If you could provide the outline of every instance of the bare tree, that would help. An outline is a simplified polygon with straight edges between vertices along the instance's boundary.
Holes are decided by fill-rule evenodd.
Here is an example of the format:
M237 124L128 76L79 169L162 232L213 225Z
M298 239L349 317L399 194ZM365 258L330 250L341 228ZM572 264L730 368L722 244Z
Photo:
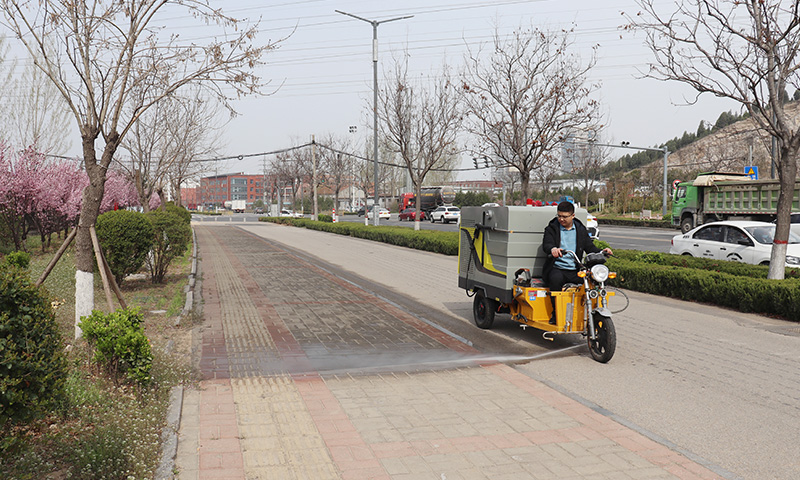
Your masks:
M152 107L137 119L130 133L120 145L131 157L125 161L117 159L117 163L121 166L136 188L140 203L145 211L149 211L149 199L156 193L160 198L162 206L166 204L167 191L171 190L172 198L180 205L180 184L201 172L202 164L191 161L200 156L213 156L216 152L214 147L218 130L214 127L218 116L217 102L205 98L196 86L189 86L185 96L179 94L171 95Z
M188 181L197 178L203 174L206 168L203 163L194 161L199 158L216 156L218 152L220 128L217 120L219 116L218 108L219 104L212 99L206 99L198 92L182 103L173 121L168 126L173 146L172 153L174 160L167 174L169 184L172 196L177 205L181 205L181 188Z
M175 108L174 97L170 96L157 103L137 118L126 138L121 142L120 147L128 152L130 157L124 160L118 158L115 160L121 167L132 182L136 189L140 204L145 212L151 211L149 205L152 195L156 193L163 198L163 190L167 172L171 165L172 159L168 152L170 140L170 134L168 130L171 113Z
M400 159L406 166L416 197L416 208L419 212L421 201L421 189L427 175L432 169L443 167L452 161L458 149L457 140L463 118L460 107L458 93L445 66L440 73L435 73L427 80L411 80L408 76L407 56L400 61L395 62L393 75L379 91L379 115L387 145ZM415 230L419 230L420 216L415 216Z
M599 146L595 136L586 142L565 142L564 147L565 153L569 159L570 172L580 177L584 194L584 204L587 208L589 204L589 194L594 190L601 168L605 162L609 155L609 147Z
M15 75L19 69L15 61L4 62L0 71L0 122L4 127L0 133L0 137L19 148L35 145L38 150L47 153L61 155L67 153L71 145L69 128L70 114L60 93L45 75L31 62L24 66L20 75ZM4 44L4 37L0 37L0 56L8 59L8 48Z
M257 32L255 26L243 26L240 21L225 15L207 0L91 0L77 2L70 0L31 1L23 0L1 0L0 7L6 24L35 60L36 64L60 92L77 124L81 137L84 167L91 182L83 193L79 227L76 239L76 336L82 335L77 325L81 317L89 314L93 307L93 276L94 262L90 228L95 224L104 190L106 173L120 144L142 114L165 97L188 84L201 85L231 108L229 94L221 87L226 84L237 95L260 92L264 85L252 71L264 54L276 44L252 46ZM155 23L155 19L162 11L182 7L189 17L217 26L222 34L203 46L180 39ZM146 97L137 96L138 91L148 92Z
M278 153L271 164L271 170L274 174L276 179L281 203L284 201L283 194L287 186L291 186L292 202L293 207L297 203L297 199L304 177L304 163L310 162L310 149L302 148ZM278 207L283 209L283 204ZM302 207L302 198L300 198L301 204Z
M567 133L587 127L599 117L598 104L589 97L598 86L588 82L587 75L596 62L593 56L584 67L576 55L570 52L572 45L572 31L548 31L518 29L506 38L496 32L490 53L485 56L482 50L468 52L463 78L463 95L468 115L468 131L480 141L473 148L476 154L490 158L499 167L514 167L520 172L522 195L528 197L531 174L551 161L560 143Z
M319 157L323 181L334 194L334 208L339 208L339 194L344 188L352 183L353 167L354 158L346 153L351 149L349 137L341 137L330 134L323 139L319 153Z
M800 151L800 127L785 113L783 97L788 87L800 88L800 3L775 0L746 0L734 2L719 0L686 0L662 13L654 0L636 0L644 12L631 20L631 27L645 30L648 44L655 57L648 73L650 77L684 83L695 89L698 94L709 93L739 102L749 113L758 126L778 139L779 146L776 167L780 181L775 238L773 243L768 279L783 279L785 258L790 228L790 213L797 175L797 156Z

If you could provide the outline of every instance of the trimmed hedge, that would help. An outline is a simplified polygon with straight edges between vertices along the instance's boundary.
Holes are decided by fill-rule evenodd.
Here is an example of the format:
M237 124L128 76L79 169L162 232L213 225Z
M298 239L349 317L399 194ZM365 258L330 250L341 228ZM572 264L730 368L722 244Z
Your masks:
M608 262L609 268L617 272L618 276L612 284L619 287L652 294L674 297L684 300L703 302L731 308L744 312L762 313L779 315L793 321L800 321L800 311L797 307L800 303L800 279L771 280L749 276L743 276L730 273L654 263L637 262L620 258L613 258Z
M426 251L448 255L458 255L458 232L445 232L430 230L423 230L415 231L405 227L383 226L367 226L360 223L348 222L329 223L304 219L298 219L287 217L260 217L259 221L269 222L306 228L375 241Z
M800 321L800 310L795 306L800 304L800 269L787 268L785 280L767 280L768 267L661 253L614 249L614 257L608 260L609 267L618 273L618 277L609 283L614 286L642 292L713 304L745 312L778 315L794 321ZM260 221L272 222L340 234L448 255L458 255L458 232L442 232L431 230L415 231L405 227L369 226L354 222L326 223L309 220L278 217L261 217ZM606 242L594 241L601 248L609 246Z
M672 225L670 219L664 220L646 220L631 218L633 219L615 218L605 218L597 217L598 225L605 225L632 226L642 227L663 228L679 230L681 227Z
M117 284L121 284L126 276L138 272L143 265L153 243L153 229L145 214L133 211L120 210L106 212L98 217L96 223L97 235L107 261Z
M675 255L649 251L615 250L615 259L667 266L672 266L713 272L726 273L737 276L766 279L768 274L769 266L754 265L736 262L715 260L684 255ZM792 268L785 268L785 279L800 279L800 269Z

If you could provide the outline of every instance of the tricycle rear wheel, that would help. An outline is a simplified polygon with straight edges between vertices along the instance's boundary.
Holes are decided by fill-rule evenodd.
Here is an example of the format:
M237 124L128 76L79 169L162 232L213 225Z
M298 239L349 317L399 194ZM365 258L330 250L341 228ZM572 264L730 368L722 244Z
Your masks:
M475 323L479 328L486 329L490 329L492 326L497 308L496 301L486 297L482 290L477 290L473 303L473 315Z
M616 337L615 328L611 318L596 312L593 316L594 321L595 339L588 338L588 344L590 353L593 359L601 363L607 363L613 357L616 347Z

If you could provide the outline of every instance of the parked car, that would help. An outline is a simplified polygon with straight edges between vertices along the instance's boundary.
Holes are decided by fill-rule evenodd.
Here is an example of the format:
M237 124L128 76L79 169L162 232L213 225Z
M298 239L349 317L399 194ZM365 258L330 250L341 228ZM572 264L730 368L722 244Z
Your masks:
M379 209L378 213L380 219L390 219L391 215L388 209L382 207L378 207ZM375 205L369 205L366 209L367 214L371 219L373 216L373 212ZM363 216L365 213L364 207L361 207L358 211L358 217Z
M377 209L370 209L370 218L374 215L376 210L377 210L379 219L390 219L391 217L390 211L388 209L381 207Z
M366 208L366 212L371 212L373 207L373 205L370 205L366 207L362 206L358 209L357 214L360 217L365 215L365 210Z
M460 208L453 206L440 206L431 212L430 217L431 222L434 223L438 220L444 223L448 223L451 221L456 221L456 222L460 220Z
M285 217L302 218L303 214L299 212L290 211L290 210L283 209L282 211L281 209L280 215L281 217Z
M769 265L775 229L775 225L767 222L745 221L719 221L705 224L695 228L684 234L680 234L673 237L670 253L721 260L735 261L752 264ZM800 232L793 229L790 233L787 249L786 262L786 267L800 267Z
M414 208L407 208L399 213L399 220L401 221L403 220L416 221L417 215L417 210ZM425 220L425 212L420 210L419 215L419 220L421 221Z
M254 213L257 214L262 214L264 213L264 209L261 207L257 207L254 209Z

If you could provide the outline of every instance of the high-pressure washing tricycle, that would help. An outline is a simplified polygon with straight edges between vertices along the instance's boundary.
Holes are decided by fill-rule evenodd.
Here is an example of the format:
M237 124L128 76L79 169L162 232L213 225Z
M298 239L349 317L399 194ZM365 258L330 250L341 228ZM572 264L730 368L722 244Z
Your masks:
M561 292L551 292L541 277L547 255L541 248L545 227L556 215L556 206L484 206L480 207L463 207L461 211L459 254L459 287L464 288L469 296L473 296L473 315L476 326L486 329L491 328L496 314L508 314L523 327L529 326L543 331L544 339L553 340L556 335L569 334L586 336L590 353L597 362L606 363L613 357L616 346L616 334L607 300L615 294L606 288L605 281L616 276L605 264L604 253L592 253L581 259L571 252L579 267L578 274L583 284L566 284ZM585 224L588 211L576 207L575 216Z

